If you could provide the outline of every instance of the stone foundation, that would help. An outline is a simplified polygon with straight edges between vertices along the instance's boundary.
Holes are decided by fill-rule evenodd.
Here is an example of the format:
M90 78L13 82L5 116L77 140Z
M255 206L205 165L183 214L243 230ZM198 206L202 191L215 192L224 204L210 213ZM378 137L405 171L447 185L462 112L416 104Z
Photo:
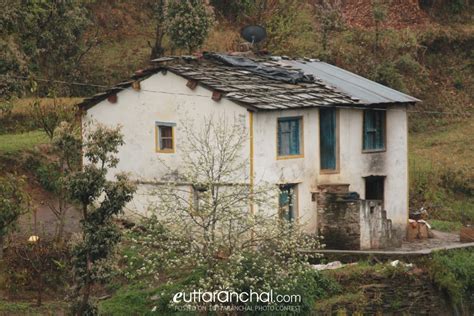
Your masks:
M349 192L349 185L345 184L338 185L319 185L317 198L318 224L318 234L324 237L324 243L327 249L356 250L367 249L382 249L396 246L402 242L394 237L391 220L387 218L382 201L374 200L360 200L359 195L355 192Z

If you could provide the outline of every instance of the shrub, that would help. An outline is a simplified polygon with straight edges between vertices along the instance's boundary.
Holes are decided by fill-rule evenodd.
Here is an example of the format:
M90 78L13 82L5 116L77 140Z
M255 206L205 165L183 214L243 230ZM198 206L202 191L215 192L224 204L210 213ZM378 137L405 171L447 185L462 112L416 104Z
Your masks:
M0 177L0 258L2 258L3 250L3 238L14 229L20 216L28 211L29 207L29 197L25 191L24 192L25 183L24 179L16 177L13 175L9 174L4 177Z
M408 54L404 54L397 59L396 64L396 68L402 72L402 73L410 75L418 75L423 71L423 67L410 55Z
M168 7L168 33L172 42L175 47L185 49L191 54L204 43L208 35L209 30L214 22L214 17L212 12L208 6L202 0L186 0L182 1L172 1Z
M285 6L285 10L280 10L269 17L266 27L268 34L268 38L266 42L267 48L274 54L287 54L291 56L306 55L311 51L313 55L321 49L318 40L318 34L313 25L313 17L310 10L300 8L302 6L289 1Z
M385 61L375 68L375 72L373 76L373 80L397 90L404 91L408 91L403 80L403 77L395 66L393 62L389 62Z
M7 118L9 118L12 112L13 108L13 103L12 103L9 101L4 100L0 100L0 117Z
M44 131L48 136L51 140L53 138L55 129L59 126L61 122L65 121L71 123L74 121L75 115L75 107L68 104L64 103L60 100L54 97L51 102L43 102L39 99L35 100L31 105L30 112L34 124L44 130Z
M474 293L474 251L470 250L456 250L458 251L442 252L435 253L430 268L430 272L434 282L438 285L439 288L446 292L455 305L464 306L469 300Z
M64 244L56 244L51 241L38 239L40 241L18 244L10 247L4 260L8 267L6 281L4 285L10 293L21 292L27 290L33 290L36 294L36 302L38 306L42 304L42 299L46 291L57 291L67 283L69 276L70 248Z
M466 1L464 0L452 0L447 2L449 3L448 7L449 11L453 13L454 14L459 14L463 12L466 8Z

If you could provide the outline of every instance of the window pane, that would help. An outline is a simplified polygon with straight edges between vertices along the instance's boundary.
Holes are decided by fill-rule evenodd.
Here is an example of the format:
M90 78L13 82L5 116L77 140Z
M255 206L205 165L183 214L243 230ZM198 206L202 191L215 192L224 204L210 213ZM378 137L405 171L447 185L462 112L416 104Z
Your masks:
M278 155L281 156L292 155L296 155L300 154L300 118L295 118L289 119L285 118L283 119L279 119L278 124Z
M291 121L291 133L290 154L293 155L297 155L300 153L299 144L300 131L299 126L299 120L293 120L295 121Z
M173 146L172 139L166 138L168 139L162 139L161 142L161 148L159 149L173 149Z
M163 137L172 137L172 127L168 126L160 126L160 136Z
M363 150L370 150L385 149L384 140L385 130L384 132L385 124L385 111L379 110L380 111L372 110L364 110L363 145Z

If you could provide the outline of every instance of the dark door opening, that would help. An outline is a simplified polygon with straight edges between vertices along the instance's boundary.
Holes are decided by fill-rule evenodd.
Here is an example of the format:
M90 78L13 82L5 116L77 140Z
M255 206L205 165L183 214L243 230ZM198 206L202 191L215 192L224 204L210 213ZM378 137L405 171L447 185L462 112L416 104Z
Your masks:
M368 200L379 200L384 201L384 183L385 177L383 176L368 176L370 177L365 177L365 199Z
M280 185L279 208L280 218L289 221L294 221L297 216L297 194L296 190L297 186L296 184L286 184Z

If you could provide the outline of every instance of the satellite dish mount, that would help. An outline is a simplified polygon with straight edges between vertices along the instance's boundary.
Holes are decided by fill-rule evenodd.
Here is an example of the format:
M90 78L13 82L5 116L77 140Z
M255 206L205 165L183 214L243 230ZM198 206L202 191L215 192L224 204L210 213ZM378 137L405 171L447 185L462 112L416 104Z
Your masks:
M262 26L256 25L249 25L242 28L241 32L241 36L248 42L253 46L261 42L265 39L267 35L266 30Z

